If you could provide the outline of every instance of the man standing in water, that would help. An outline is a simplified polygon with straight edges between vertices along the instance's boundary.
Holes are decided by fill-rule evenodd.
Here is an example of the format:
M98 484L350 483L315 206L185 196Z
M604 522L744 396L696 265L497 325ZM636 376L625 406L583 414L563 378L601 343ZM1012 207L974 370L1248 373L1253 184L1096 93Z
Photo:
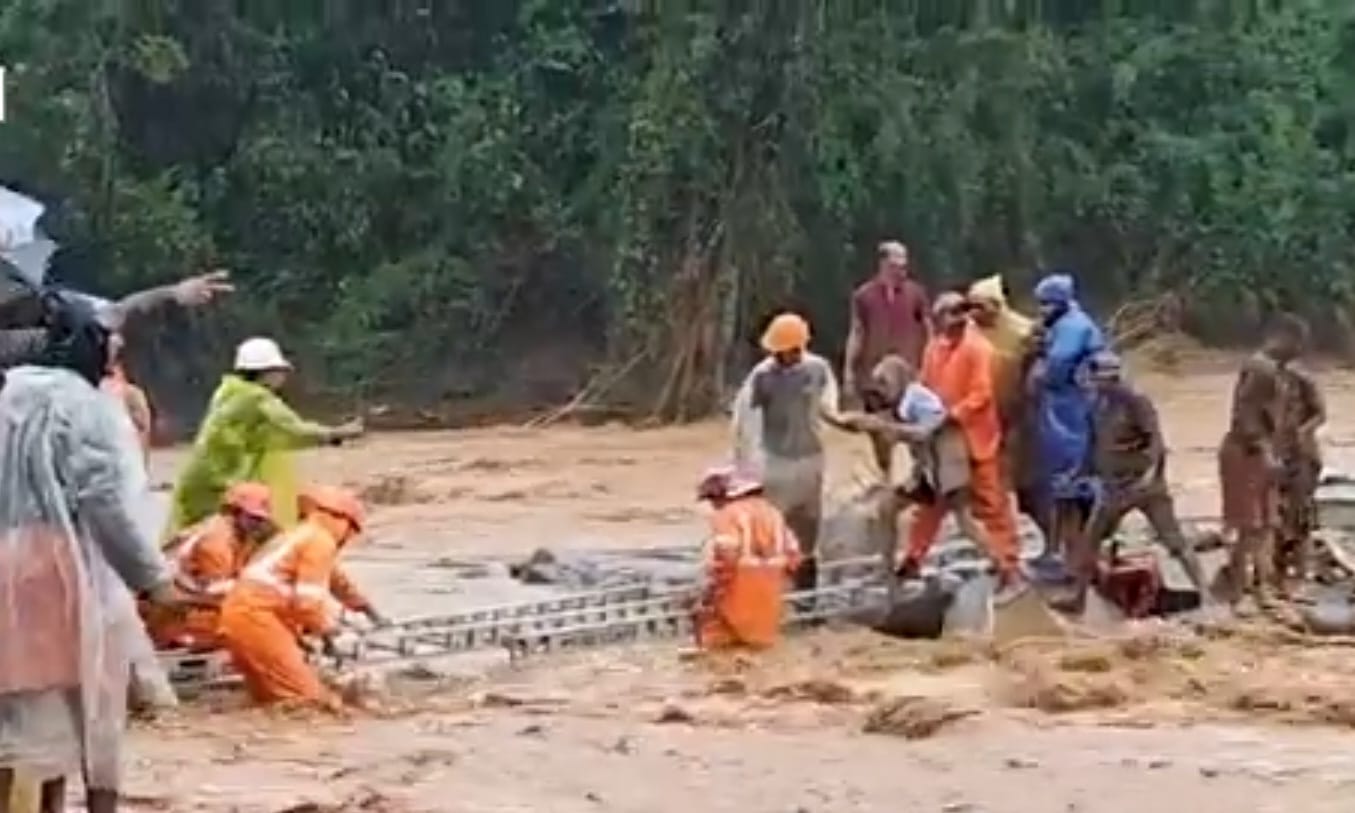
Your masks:
M927 346L921 373L921 384L936 393L944 405L948 421L959 427L964 437L969 467L968 499L974 515L987 531L985 543L998 575L999 588L1009 598L1020 590L1021 578L1018 566L1019 545L1014 508L1002 478L1000 457L1001 429L992 380L992 347L970 322L965 297L951 291L937 298L934 308L936 333ZM921 507L910 529L907 550L901 570L906 574L915 574L935 540L948 507L943 502Z
M766 497L782 514L800 544L804 558L794 577L796 590L812 589L817 583L816 546L822 512L822 495L825 459L820 427L825 423L841 428L843 423L838 411L839 390L831 366L825 359L808 351L810 328L805 318L793 313L782 313L773 319L760 340L768 356L754 367L741 386L734 408L735 462L740 470L758 474Z
M1312 535L1316 521L1315 493L1320 480L1323 463L1317 432L1326 421L1327 412L1325 399L1313 375L1296 364L1288 364L1282 370L1281 376L1283 398L1277 455L1283 470L1279 487L1280 501L1280 535L1276 559L1277 588L1287 593L1287 578L1292 572L1302 584L1309 576L1312 563Z
M1087 590L1095 577L1102 542L1114 533L1122 518L1131 511L1140 511L1148 520L1157 540L1178 560L1197 589L1204 589L1203 577L1195 552L1180 526L1166 478L1166 446L1157 411L1151 400L1124 380L1119 356L1104 350L1092 358L1090 370L1095 393L1093 403L1094 447L1093 468L1102 491L1083 532L1070 541L1069 565L1074 581L1073 591L1059 603L1064 610L1078 614L1084 609Z
M875 366L887 355L898 355L916 369L920 366L924 348L930 335L929 304L926 289L910 277L909 252L903 243L893 240L880 243L877 249L877 268L875 276L857 288L852 297L849 334L847 340L843 373L846 392L849 398L859 400L862 394L860 387L868 384Z
M1026 380L1033 354L1032 349L1039 339L1035 335L1036 323L1010 307L1001 275L994 275L974 283L969 289L967 296L974 325L993 348L993 381L1002 431L1002 454L1004 479L1015 491L1019 510L1031 518L1048 537L1048 507L1043 503L1037 483L1037 433L1034 429L1035 405L1027 392Z
M1252 590L1258 609L1270 609L1273 605L1275 550L1279 521L1279 484L1283 465L1276 451L1282 422L1284 367L1301 356L1308 336L1306 323L1291 315L1283 315L1271 326L1261 349L1244 363L1233 389L1230 425L1219 448L1219 462L1224 528L1236 534L1228 566L1230 598L1235 603Z

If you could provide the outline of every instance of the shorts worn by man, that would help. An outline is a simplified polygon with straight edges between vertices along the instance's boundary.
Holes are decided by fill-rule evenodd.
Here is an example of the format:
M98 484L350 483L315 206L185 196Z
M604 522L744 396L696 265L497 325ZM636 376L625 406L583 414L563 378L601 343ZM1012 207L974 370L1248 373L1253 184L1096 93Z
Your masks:
M753 368L741 387L734 410L735 457L738 468L761 480L768 500L781 511L800 544L805 559L795 575L796 589L811 589L817 585L816 546L821 518L824 469L823 423L841 426L837 405L839 393L832 369L826 360L807 351L810 329L804 319L794 314L781 314L771 322L761 342L769 356Z
M1088 588L1096 574L1101 544L1114 533L1123 517L1136 510L1147 518L1159 542L1180 561L1197 588L1203 588L1203 577L1192 546L1186 539L1176 515L1166 476L1166 447L1157 411L1150 399L1123 379L1120 359L1104 350L1092 358L1091 373L1096 392L1093 401L1093 468L1101 490L1083 533L1075 539L1070 562L1075 590L1064 603L1066 609L1081 611Z

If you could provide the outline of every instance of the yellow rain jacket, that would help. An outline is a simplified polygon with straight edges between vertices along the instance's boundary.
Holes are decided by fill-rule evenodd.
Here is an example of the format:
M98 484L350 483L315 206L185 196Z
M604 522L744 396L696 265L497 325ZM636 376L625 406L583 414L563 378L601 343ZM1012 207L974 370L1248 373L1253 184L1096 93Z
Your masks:
M215 513L227 488L236 483L249 481L265 483L272 492L274 520L284 529L296 526L298 485L293 450L327 442L333 435L329 427L303 419L275 393L266 387L228 373L214 393L192 451L174 489L167 540L185 528Z
M1034 325L1033 321L1012 309L1006 299L1000 274L975 282L968 291L970 299L980 299L993 303L997 309L997 320L992 326L977 326L994 350L993 356L994 362L993 375L994 387L1004 419L1010 417L1013 406L1020 398L1022 386L1020 376L1025 343Z

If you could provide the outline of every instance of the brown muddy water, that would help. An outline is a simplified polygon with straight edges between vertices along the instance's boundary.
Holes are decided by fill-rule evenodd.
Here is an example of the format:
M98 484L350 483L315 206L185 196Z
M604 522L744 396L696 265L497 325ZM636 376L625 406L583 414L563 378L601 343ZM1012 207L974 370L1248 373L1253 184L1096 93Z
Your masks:
M980 644L891 642L857 629L816 629L761 657L692 658L680 642L570 654L509 666L497 657L433 668L356 692L365 705L341 720L243 711L237 698L212 698L134 731L128 786L132 810L279 812L283 811L654 812L703 810L777 813L904 810L1007 813L1138 811L1147 808L1217 811L1348 811L1355 786L1355 703L1348 683L1355 653L1339 646L1314 647L1260 627L1198 628L1146 623L1117 631L1114 638L1032 643L999 652ZM507 578L505 564L541 547L570 554L637 553L680 576L684 563L643 551L688 549L702 538L703 515L691 497L697 475L725 455L727 427L710 423L648 432L622 428L495 429L378 435L349 448L319 450L304 458L310 477L360 487L374 510L372 533L349 558L353 574L392 617L429 614L544 594ZM1191 375L1142 374L1141 383L1158 400L1173 451L1169 467L1183 516L1216 514L1214 450L1224 425L1231 377L1225 364L1194 362ZM1341 410L1355 378L1333 371L1322 376L1333 415L1324 435L1330 465L1355 472L1355 419ZM838 437L830 445L831 492L842 495L869 477L869 452L858 439ZM169 480L183 453L173 449L154 455L157 478Z

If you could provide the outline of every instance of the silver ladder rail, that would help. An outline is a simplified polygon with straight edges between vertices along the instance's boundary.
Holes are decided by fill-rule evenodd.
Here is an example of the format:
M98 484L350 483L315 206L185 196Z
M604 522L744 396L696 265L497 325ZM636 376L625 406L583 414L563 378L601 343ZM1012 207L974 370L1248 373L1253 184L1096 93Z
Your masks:
M316 665L333 671L422 660L494 648L506 648L513 657L566 648L648 638L670 638L691 633L691 614L699 594L697 585L661 588L640 580L632 584L534 601L499 605L454 613L410 618L385 627L343 633L335 640L335 652L310 658ZM787 595L789 624L801 619L797 607L811 600L821 616L832 611L840 614L860 608L844 603L844 596L858 597L864 574L879 576L881 558L875 555L824 562L820 567L820 580L825 586L811 592ZM173 685L187 692L239 681L225 652L194 654L169 651L159 655Z

